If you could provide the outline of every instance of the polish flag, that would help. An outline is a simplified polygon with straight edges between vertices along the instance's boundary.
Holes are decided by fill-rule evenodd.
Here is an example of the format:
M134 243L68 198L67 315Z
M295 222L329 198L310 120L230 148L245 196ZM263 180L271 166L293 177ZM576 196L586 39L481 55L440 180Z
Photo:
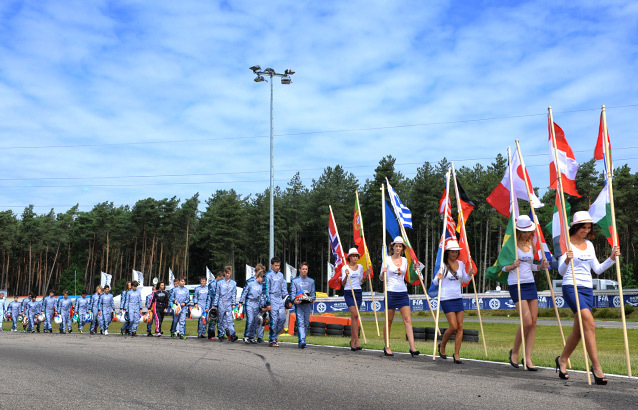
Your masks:
M582 197L577 191L575 181L579 166L575 159L573 152L565 138L564 132L558 125L554 123L554 131L556 140L557 154L555 156L554 145L552 139L551 128L551 124L548 123L549 135L550 174L550 188L557 189L557 168L561 170L563 192L576 197ZM558 167L557 167L555 161L558 156Z

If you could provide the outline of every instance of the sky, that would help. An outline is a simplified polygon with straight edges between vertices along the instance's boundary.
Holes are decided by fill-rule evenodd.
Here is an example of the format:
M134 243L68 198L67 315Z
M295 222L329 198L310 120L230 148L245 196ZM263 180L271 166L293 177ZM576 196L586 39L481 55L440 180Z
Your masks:
M638 146L635 123L638 113L638 3L634 1L525 2L467 1L223 1L3 0L0 4L0 210L12 210L18 215L31 203L37 213L64 212L77 203L83 212L104 201L133 206L141 198L189 198L199 191L202 202L219 189L232 189L243 195L265 192L269 184L269 123L270 83L253 81L252 65L295 71L290 86L274 81L274 150L275 183L284 188L297 171L307 187L329 166L341 165L363 184L384 156L393 155L398 171L411 178L425 161L453 160L456 166L488 165L518 139L534 185L544 192L549 184L547 110L552 105L555 121L562 127L579 163L592 159L602 104L606 105L615 166L627 163L634 172L638 166Z

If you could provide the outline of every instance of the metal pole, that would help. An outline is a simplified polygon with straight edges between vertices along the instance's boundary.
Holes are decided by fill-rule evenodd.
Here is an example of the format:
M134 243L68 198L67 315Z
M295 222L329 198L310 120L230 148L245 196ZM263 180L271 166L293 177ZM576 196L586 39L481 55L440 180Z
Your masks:
M274 176L273 153L273 145L274 147L273 138L273 76L271 73L270 78L270 84L271 88L270 99L270 215L269 238L269 255L270 261L274 256Z

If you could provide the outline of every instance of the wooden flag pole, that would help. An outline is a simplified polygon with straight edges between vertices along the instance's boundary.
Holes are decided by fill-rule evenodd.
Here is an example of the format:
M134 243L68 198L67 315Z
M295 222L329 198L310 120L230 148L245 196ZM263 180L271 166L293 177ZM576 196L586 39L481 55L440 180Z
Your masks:
M351 275L347 274L347 278L351 289L353 299L357 313L358 319L359 324L364 341L365 345L367 342L364 329L363 328L362 322L358 306L357 305L356 299L350 276ZM340 245L341 243L340 238L338 233L338 229L335 221L331 205L329 205L330 213L337 237ZM343 248L341 245L342 258L347 265L347 261L343 252Z
M417 272L418 277L419 276L422 287L431 313L434 321L435 319L434 312L432 309L431 301L427 292L424 281L419 272ZM398 225L399 225L402 236L406 242L407 245L411 247L405 228L400 220L397 218ZM441 335L440 329L437 334ZM384 208L385 210L385 203ZM387 176L386 179L387 182ZM408 268L409 271L409 265Z
M564 224L564 233L568 250L571 251L571 242L567 228L568 224L568 218L566 212L565 201L562 183L562 177L558 159L558 151L555 133L553 117L551 106L549 106L548 109L550 120L550 133L554 150L554 159L558 184L557 194L558 194L561 202L562 214L561 216ZM572 272L574 291L577 308L577 313L579 322L579 326L582 342L588 385L591 385L591 377L589 365L589 359L586 344L579 298L578 290L574 268L573 260L570 260L570 264Z
M514 191L512 170L511 167L512 162L510 149L508 146L508 168L510 183L510 217L513 221L513 236L515 251L515 255L517 260L519 259L517 241L517 232L515 210L515 203L518 199ZM526 349L524 330L523 314L520 302L521 298L520 275L519 267L516 267L517 284L517 288L519 303L519 313L521 336L521 342L524 357ZM527 371L527 362L524 360L524 367Z
M390 349L389 334L388 301L387 290L387 272L384 273L383 271L387 266L387 253L386 236L385 197L385 193L384 186L382 183L381 187L382 197L382 221L383 251L382 273L384 276L384 296L385 304L384 308L385 316L385 348L389 350Z
M448 208L447 203L449 197L449 193L450 171L446 173L446 192L447 194L445 200L443 220L443 228L442 235L441 239L443 243L443 248L441 266L442 268L443 262L443 258L445 250L445 240L447 225L447 212ZM440 279L438 285L437 308L435 322L435 329L433 351L433 360L437 359L436 358L436 354L438 338L439 328L439 320L441 300L440 301L441 293L441 289L442 279ZM439 275L436 271L435 275Z
M366 264L366 268L370 266L370 262L368 258L369 257L367 248L367 244L365 238L362 216L359 203L358 190L355 191L357 203L357 210L359 217L361 232L362 239L364 243L364 248ZM374 313L376 326L377 334L380 338L380 333L377 314L373 288L372 287L371 277L369 274L368 280L372 301L372 309Z
M610 146L608 138L608 133L607 126L605 105L602 106L603 128L603 150L605 157L607 181L611 212L612 224L612 230L613 246L618 247L618 241L613 194L612 181L612 174L610 153L608 147ZM632 378L628 341L626 322L623 291L619 256L617 256L615 261L618 285L619 287L620 306L624 341L628 376Z
M529 185L526 167L522 155L520 148L519 141L515 140L517 148L517 152L523 172L523 178L525 182L528 195L528 200L530 204L531 212L533 217L533 221L536 225L536 232L539 238L542 235L540 226L533 205L532 207L531 188ZM565 338L559 314L558 308L556 305L555 295L548 268L545 268L546 276L551 295L553 305L561 336L563 347L566 343ZM542 256L542 260L545 261L545 255L544 250L541 249ZM570 369L572 368L570 359L568 359L568 365Z
M455 189L455 193L457 204L457 210L461 224L461 232L464 241L467 246L467 249L469 268L472 268L471 263L472 259L467 238L464 215L462 209L456 177L455 169L452 161L451 163L451 167L454 185ZM474 276L475 275L471 275L471 279L474 289L475 296L475 300L483 343L485 356L488 357L484 332L481 314Z

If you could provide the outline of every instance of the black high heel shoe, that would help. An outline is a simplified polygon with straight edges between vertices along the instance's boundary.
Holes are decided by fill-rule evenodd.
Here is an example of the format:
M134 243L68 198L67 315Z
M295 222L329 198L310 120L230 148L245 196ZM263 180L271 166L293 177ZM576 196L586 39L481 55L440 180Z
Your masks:
M509 354L509 364L513 367L518 369L519 367L519 365L518 364L513 362L512 359L512 357L513 349L510 349Z
M564 380L568 380L569 378L567 371L563 372L560 370L559 357L561 356L557 356L555 359L556 367L556 371L559 375L559 378Z
M352 342L350 342L350 345L351 351L356 351L357 349L357 348L352 346Z
M357 346L359 347L354 348L358 351L362 350L362 347L361 346Z
M591 370L596 385L605 385L609 382L608 381L603 374L603 377L597 377L595 373L593 367Z
M438 347L438 351L440 358L446 360L447 358L447 356L441 353L441 345L439 342Z
M392 353L388 353L385 347L384 346L383 352L385 357L386 356L391 357L395 355Z
M409 354L410 353L412 357L418 356L420 355L420 351L416 350L415 351L409 350Z
M536 371L539 370L535 367L529 367L528 365L527 370L530 371ZM522 359L521 360L521 366L522 364L525 369L525 362L524 358Z
M453 358L454 364L464 364L463 361L460 360L460 356L459 359L456 359L456 355L454 354L453 353Z

